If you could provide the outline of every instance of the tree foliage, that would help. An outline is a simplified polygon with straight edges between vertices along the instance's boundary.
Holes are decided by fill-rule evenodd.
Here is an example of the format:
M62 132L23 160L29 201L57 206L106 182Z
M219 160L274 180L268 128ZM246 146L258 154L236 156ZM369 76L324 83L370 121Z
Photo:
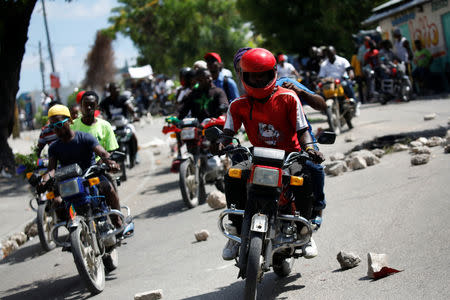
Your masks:
M360 23L370 15L373 7L385 1L361 0L342 0L338 1L320 0L285 1L281 3L277 1L265 0L237 0L237 6L244 18L252 23L252 31L256 34L261 34L264 38L264 46L275 52L299 53L306 55L310 46L334 45L338 52L343 52L347 55L351 54L354 49L352 34L357 32L361 27Z
M245 37L246 32L241 18L235 6L235 0L153 0L119 0L121 6L113 9L113 15L110 19L112 25L108 30L113 33L120 32L132 39L139 51L138 65L151 64L154 70L158 72L174 73L182 66L191 66L194 61L202 59L204 54L212 51L218 53L224 58L224 62L229 68L232 64L232 57L237 49L247 44Z
M98 31L96 35L96 40L85 60L85 63L87 67L85 78L82 85L86 89L101 89L109 82L113 81L116 70L114 62L114 51L112 45L112 38L101 31Z

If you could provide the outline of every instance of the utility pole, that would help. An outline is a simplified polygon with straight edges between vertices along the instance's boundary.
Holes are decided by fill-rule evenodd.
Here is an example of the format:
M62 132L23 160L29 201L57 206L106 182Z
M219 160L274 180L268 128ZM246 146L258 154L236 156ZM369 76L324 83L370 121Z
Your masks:
M42 83L42 92L45 92L45 72L43 59L42 54L41 46L41 42L39 40L39 51L40 63L40 67Z
M41 0L42 4L44 20L45 27L49 53L50 57L52 72L55 73L55 69L53 56L50 39L47 21L45 6L44 0ZM59 92L58 88L55 88L55 91L56 97L58 100L60 99Z

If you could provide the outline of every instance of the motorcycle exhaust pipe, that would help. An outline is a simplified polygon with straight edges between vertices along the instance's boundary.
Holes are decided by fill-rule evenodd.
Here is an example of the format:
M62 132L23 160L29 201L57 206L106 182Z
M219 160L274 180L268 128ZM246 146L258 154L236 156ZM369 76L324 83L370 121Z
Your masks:
M223 224L223 220L226 215L237 215L244 216L244 214L245 210L239 210L232 208L231 209L227 209L225 210L219 215L218 226L223 235L227 238L235 241L239 243L241 243L241 238L235 235L230 234Z
M124 230L125 228L125 218L124 214L120 211L115 209L111 209L110 211L102 214L96 215L92 218L96 219L109 216L114 215L118 216L121 220L122 222L122 226L107 234L101 236L101 239L106 239L112 236L114 236L118 234ZM127 212L130 212L129 208L125 207L127 208Z

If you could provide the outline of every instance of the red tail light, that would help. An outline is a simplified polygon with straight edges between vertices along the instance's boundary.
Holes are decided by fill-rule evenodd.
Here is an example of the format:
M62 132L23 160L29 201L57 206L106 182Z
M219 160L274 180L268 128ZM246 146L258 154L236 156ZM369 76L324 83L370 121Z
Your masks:
M395 77L397 74L397 69L396 68L392 68L391 71L392 76Z
M323 84L322 82L319 82L318 85L319 88L322 88Z
M340 84L340 79L335 79L335 83L336 85Z

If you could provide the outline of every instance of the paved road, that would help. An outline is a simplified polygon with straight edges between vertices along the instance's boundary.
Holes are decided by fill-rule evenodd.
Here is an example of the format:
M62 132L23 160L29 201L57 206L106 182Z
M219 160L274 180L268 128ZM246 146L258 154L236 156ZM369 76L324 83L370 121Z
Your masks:
M448 184L450 177L449 156L444 154L442 147L435 147L431 161L427 165L411 167L409 154L405 152L386 155L378 165L336 177L326 177L327 207L324 218L324 225L315 237L319 250L319 256L313 260L298 259L292 275L282 280L272 273L267 273L260 288L261 299L356 299L417 298L447 299L450 294L447 278L450 274L450 239L450 209ZM119 249L120 267L108 276L105 291L93 299L131 299L136 292L163 288L165 299L240 299L244 281L236 279L237 271L232 262L224 262L220 256L225 240L216 227L218 211L212 211L206 204L188 211L181 200L177 175L169 173L170 160L166 149L159 155L153 155L150 147L141 152L142 163L130 172L130 180L120 187L121 200L130 206L136 218L136 235ZM25 244L14 254L0 262L0 298L5 299L77 299L90 297L80 282L71 254L57 249L49 253L43 253L36 239ZM321 147L327 156L336 151L344 152L365 141L381 135L446 127L450 112L450 100L435 100L383 106L375 105L364 107L361 117L355 120L355 129L340 136L335 145ZM388 253L391 266L405 271L374 282L366 277L368 252ZM364 260L358 268L341 272L335 257L340 250L354 251ZM159 137L161 121L156 120L154 124L138 129L140 140L144 143L154 137ZM207 228L211 234L207 242L195 243L194 231ZM432 112L437 113L436 120L424 122L422 116ZM356 142L344 143L344 136L352 133Z

